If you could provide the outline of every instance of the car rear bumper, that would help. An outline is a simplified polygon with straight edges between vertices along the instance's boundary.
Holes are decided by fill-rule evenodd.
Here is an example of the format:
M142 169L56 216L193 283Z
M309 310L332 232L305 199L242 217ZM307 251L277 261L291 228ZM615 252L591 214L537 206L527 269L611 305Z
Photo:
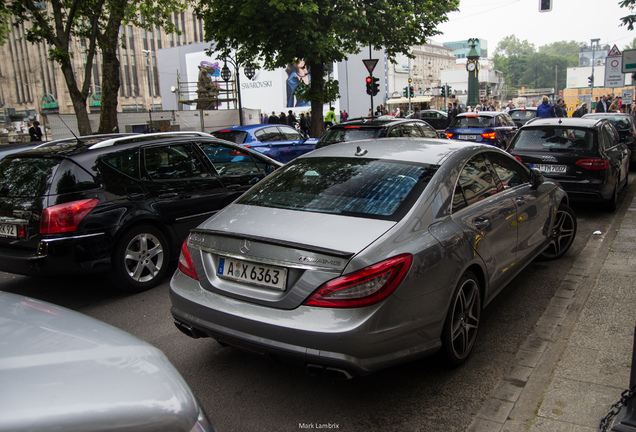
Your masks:
M61 275L79 273L90 273L109 270L110 263L111 243L105 233L97 233L93 234L40 240L37 251L20 250L13 248L0 248L0 271L28 276Z
M178 329L192 337L212 337L221 343L262 353L281 356L299 361L309 368L345 371L349 376L362 375L436 352L441 345L440 338L441 326L432 320L427 324L409 322L383 329L377 322L384 312L381 304L358 309L335 309L301 306L292 310L276 309L272 315L270 308L225 297L201 288L198 282L177 271L171 281L170 293L172 305L171 311ZM419 326L420 332L412 330L415 324Z
M570 200L575 201L595 202L608 200L612 197L613 191L613 185L597 179L571 180L555 177L550 177L557 181L567 193Z

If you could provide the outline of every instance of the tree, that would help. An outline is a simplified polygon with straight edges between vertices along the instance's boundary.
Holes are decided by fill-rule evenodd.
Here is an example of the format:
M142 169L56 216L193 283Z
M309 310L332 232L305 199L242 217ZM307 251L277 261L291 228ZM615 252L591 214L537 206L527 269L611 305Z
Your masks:
M347 59L348 55L359 53L366 46L383 47L391 60L399 53L408 54L410 46L426 43L427 38L440 33L435 29L438 24L447 20L446 13L457 9L459 0L445 0L426 2L399 0L388 2L384 0L353 1L347 0L309 0L300 2L288 0L273 0L266 2L258 0L200 0L197 12L200 18L204 20L206 39L216 43L214 49L226 55L234 51L240 63L254 59L261 61L266 69L273 69L304 61L311 74L310 84L297 86L296 94L304 100L311 101L312 136L317 137L323 132L323 105L338 98L338 82L326 76L332 64Z
M23 26L27 40L34 44L46 42L49 46L49 60L57 62L60 66L72 103L77 120L79 133L85 135L92 133L86 106L88 94L90 89L93 60L100 48L102 55L102 107L99 132L110 132L117 128L116 106L119 87L119 61L117 57L119 30L121 25L131 23L148 29L155 25L164 27L168 33L174 31L174 26L170 20L170 12L183 10L185 0L164 0L133 2L128 3L124 0L47 0L35 2L34 0L10 0L0 5L0 27L6 24L6 16L13 16L14 26ZM86 62L83 76L76 78L72 63L71 41L74 37L86 40Z
M619 3L620 7L628 9L631 13L621 18L622 26L626 26L630 31L634 30L634 22L636 22L636 14L633 13L636 6L636 0L621 0Z
M500 54L505 57L530 55L536 52L534 45L527 41L528 40L520 41L515 35L511 35L502 39L497 45L495 50L495 54Z

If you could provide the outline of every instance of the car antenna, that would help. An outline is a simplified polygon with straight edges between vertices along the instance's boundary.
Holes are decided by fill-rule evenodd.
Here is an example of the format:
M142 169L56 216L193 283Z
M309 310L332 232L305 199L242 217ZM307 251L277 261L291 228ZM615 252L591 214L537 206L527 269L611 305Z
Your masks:
M82 141L76 136L72 130L64 121L58 113L57 115L58 117L62 123L66 126L69 131L73 136L76 140L78 144L83 144L83 141Z
M367 154L369 150L363 149L359 146L357 146L357 149L355 155L358 156L363 156Z

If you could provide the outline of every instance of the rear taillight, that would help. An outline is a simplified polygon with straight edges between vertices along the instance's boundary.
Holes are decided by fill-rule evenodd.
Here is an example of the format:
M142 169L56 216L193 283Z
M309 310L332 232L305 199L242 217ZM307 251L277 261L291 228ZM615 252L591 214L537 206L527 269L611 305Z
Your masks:
M604 159L600 159L594 158L596 159L583 159L576 161L575 165L585 169L592 170L602 170L609 169L610 165L608 160Z
M489 139L494 140L496 137L496 133L494 132L491 132L487 133L483 133L481 134L482 138L487 139Z
M192 278L198 281L198 277L194 268L193 262L189 251L187 247L187 239L182 243L181 251L178 262L178 268L183 274Z
M521 157L514 155L512 156L520 162L523 163L523 161Z
M448 139L452 139L453 135L453 133L449 133L447 132L445 133Z
M89 214L92 209L100 202L97 198L89 199L70 202L49 207L43 210L40 222L40 234L53 234L76 231L78 225L85 216Z
M313 306L335 308L350 308L367 306L375 304L387 298L399 285L407 274L412 261L412 255L406 254L391 258L348 275L337 278L323 285L305 302L306 305Z

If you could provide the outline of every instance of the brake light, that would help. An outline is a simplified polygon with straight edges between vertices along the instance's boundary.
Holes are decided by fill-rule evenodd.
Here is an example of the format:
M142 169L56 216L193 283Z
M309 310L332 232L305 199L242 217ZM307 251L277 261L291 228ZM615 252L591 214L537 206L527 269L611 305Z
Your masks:
M481 134L482 138L486 139L490 139L494 140L496 137L496 133L494 132L490 132L486 133L483 133Z
M195 270L191 256L189 251L187 247L187 238L182 245L180 254L178 262L178 268L183 274L192 278L196 280L199 280Z
M335 279L321 286L304 304L311 306L337 308L349 308L369 306L380 302L388 297L399 285L407 274L412 261L412 254L403 254L386 260L355 272Z
M445 132L447 133L445 133L447 137L447 138L452 139L452 138L454 134L452 133Z
M218 133L229 133L232 131L230 130L222 130L218 131Z
M360 126L346 126L343 128L348 129L360 129Z
M520 162L523 163L523 161L521 157L514 155L512 156Z
M82 200L52 206L43 210L40 223L40 234L53 234L76 231L78 225L85 216L89 214L92 209L100 202L97 198Z
M610 165L608 160L604 159L581 159L576 162L575 165L585 169L592 170L602 170L609 169Z

